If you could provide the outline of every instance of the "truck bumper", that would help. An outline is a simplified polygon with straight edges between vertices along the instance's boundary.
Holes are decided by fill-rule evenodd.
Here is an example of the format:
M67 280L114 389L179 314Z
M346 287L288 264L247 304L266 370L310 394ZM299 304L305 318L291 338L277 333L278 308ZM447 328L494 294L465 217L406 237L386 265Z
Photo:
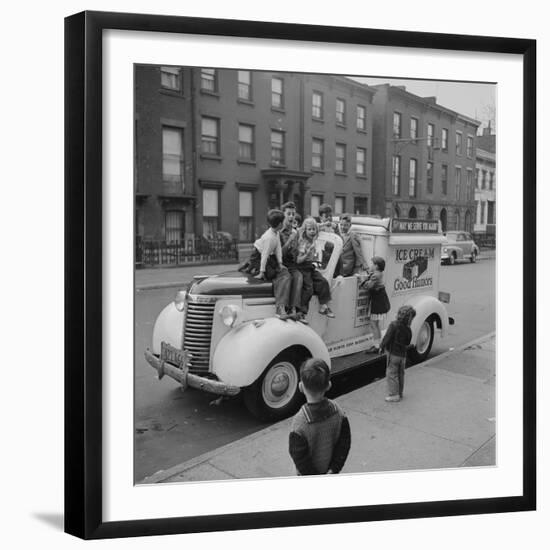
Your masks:
M236 396L240 391L239 386L232 386L219 381L206 378L190 373L186 367L182 368L162 360L147 349L144 353L146 359L150 366L157 369L159 380L166 374L181 384L182 390L190 387L219 395L228 396Z

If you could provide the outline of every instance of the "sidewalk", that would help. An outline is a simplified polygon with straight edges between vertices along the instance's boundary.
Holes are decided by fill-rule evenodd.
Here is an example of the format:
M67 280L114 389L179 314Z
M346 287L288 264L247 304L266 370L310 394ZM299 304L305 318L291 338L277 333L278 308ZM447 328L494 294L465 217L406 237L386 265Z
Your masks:
M496 415L495 394L495 334L493 333L406 370L405 381L405 397L400 403L385 403L386 389L385 381L381 380L335 399L347 413L350 420L352 435L352 446L343 473L353 473L461 467L486 466L496 465L495 442ZM295 471L287 449L291 419L287 419L256 433L144 479L141 483L157 483L293 476Z
M135 286L137 290L147 290L161 288L179 287L192 280L194 275L203 274L209 275L236 270L239 264L235 262L230 264L213 264L195 265L180 267L154 268L140 269L135 271ZM478 260L490 259L495 258L495 249L482 249L478 258Z

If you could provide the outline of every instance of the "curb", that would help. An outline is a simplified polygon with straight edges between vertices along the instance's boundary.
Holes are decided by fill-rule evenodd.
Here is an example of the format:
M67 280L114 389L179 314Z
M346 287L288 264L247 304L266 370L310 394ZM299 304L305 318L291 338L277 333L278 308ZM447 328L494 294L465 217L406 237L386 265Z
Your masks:
M212 450L181 463L166 470L161 470L153 474L142 479L136 485L161 483L183 472L208 461L213 458L240 445L245 442L254 440L270 432L277 430L282 423L290 421L286 419L254 433ZM463 351L474 345L488 341L496 336L496 331L493 331L441 354L415 366L422 367L429 367L432 365L445 360L450 356ZM372 383L368 386L383 382L383 379Z

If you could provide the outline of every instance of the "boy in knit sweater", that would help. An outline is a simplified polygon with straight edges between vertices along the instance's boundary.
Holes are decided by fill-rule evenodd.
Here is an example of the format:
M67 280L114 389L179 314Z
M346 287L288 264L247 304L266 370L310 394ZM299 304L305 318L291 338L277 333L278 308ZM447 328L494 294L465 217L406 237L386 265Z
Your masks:
M339 473L343 467L348 455L351 443L351 435L349 422L345 414L335 402L326 398L325 394L331 387L329 367L322 359L311 358L304 363L300 370L300 390L305 396L307 401L294 417L289 438L289 452L294 462L298 475L315 475L329 473Z

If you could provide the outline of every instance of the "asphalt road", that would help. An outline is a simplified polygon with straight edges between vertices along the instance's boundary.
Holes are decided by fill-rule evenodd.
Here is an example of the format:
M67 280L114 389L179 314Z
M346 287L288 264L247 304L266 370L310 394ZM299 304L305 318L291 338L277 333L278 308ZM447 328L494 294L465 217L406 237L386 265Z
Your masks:
M158 382L155 372L143 359L143 350L150 345L154 320L163 307L174 297L175 288L137 291L135 305L135 459L134 478L137 483L147 476L252 433L267 426L250 415L239 397L215 402L215 396L196 391L182 392L174 381L168 377ZM451 293L451 301L447 306L450 315L455 318L455 325L450 327L448 339L442 340L435 336L431 357L496 330L495 293L495 259L486 259L475 264L465 263L441 267L441 280L440 289ZM347 393L383 376L383 364L347 374L334 381L331 397Z

